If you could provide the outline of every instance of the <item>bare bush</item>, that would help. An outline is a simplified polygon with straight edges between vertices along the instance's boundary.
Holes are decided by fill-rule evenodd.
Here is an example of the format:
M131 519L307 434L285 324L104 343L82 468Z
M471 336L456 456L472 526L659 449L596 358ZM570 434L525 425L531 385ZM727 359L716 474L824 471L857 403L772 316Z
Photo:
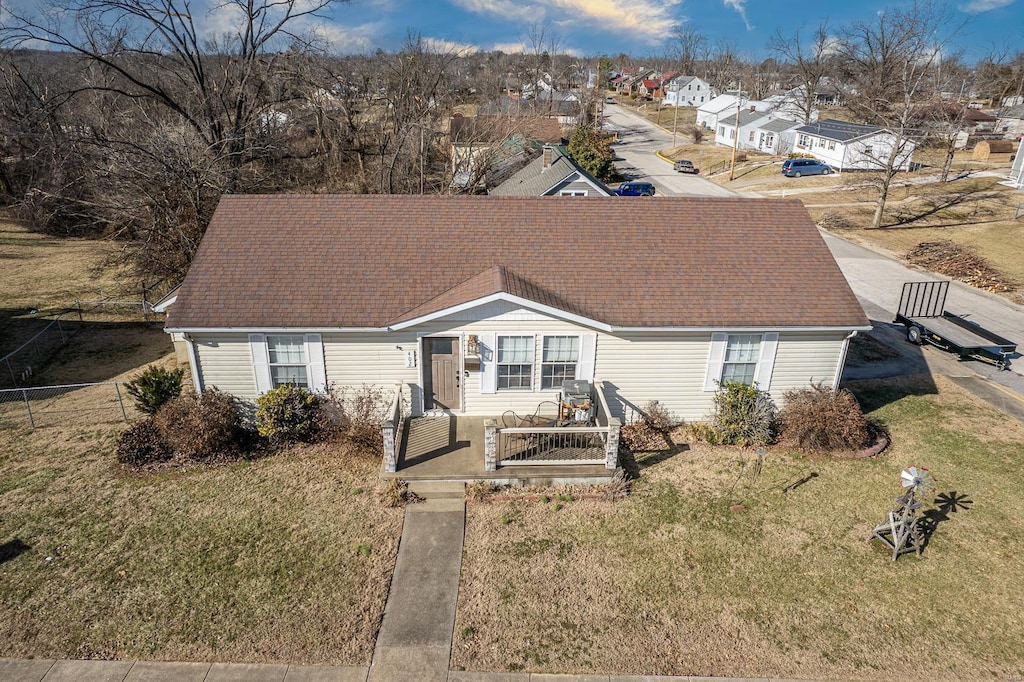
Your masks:
M785 392L785 406L781 413L782 422L781 443L810 452L826 453L854 450L865 447L871 440L870 425L855 397L846 389L835 391L830 387L818 382L806 388Z
M234 458L245 452L249 438L243 427L234 397L216 389L208 389L198 395L191 393L182 395L166 403L154 416L154 423L162 435L164 440L178 458L196 461L210 461Z
M351 386L331 387L323 409L324 420L320 430L329 437L346 441L362 451L372 451L375 455L383 447L381 422L387 416L390 400L382 387L374 385L365 384L357 388Z

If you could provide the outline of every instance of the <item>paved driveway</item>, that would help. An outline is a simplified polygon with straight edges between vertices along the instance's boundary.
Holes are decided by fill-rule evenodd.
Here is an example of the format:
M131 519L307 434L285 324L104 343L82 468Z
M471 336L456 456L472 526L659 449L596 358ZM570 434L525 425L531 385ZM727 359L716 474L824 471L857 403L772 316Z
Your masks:
M657 150L670 148L672 144L672 134L659 128L640 116L617 105L606 104L604 129L619 132L619 141L613 146L617 157L616 166L627 179L640 179L653 182L659 195L672 196L695 196L728 197L745 196L701 177L675 172L669 163L657 156ZM701 161L699 157L691 159L699 168Z

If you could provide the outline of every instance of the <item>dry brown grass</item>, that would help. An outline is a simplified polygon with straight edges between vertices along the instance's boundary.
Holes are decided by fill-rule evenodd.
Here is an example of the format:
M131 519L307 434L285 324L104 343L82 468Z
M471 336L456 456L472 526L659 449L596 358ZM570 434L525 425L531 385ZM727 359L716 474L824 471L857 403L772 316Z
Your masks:
M1024 425L1005 420L949 382L939 380L939 394L927 394L927 383L904 380L863 384L858 390L893 435L895 445L878 459L853 461L788 455L784 450L771 450L758 477L753 476L754 452L699 445L645 469L632 497L620 503L573 501L556 512L553 501L476 505L469 510L453 663L468 669L651 674L880 679L899 677L952 679L1020 675L1024 666L1024 596L1017 588L1024 580L1024 565L1017 559L1024 543L1021 454L1024 449ZM865 540L898 493L898 471L911 463L929 467L939 477L940 491L960 500L959 510L941 521L922 558L905 557L893 565L884 549ZM747 512L728 511L731 502L744 502Z

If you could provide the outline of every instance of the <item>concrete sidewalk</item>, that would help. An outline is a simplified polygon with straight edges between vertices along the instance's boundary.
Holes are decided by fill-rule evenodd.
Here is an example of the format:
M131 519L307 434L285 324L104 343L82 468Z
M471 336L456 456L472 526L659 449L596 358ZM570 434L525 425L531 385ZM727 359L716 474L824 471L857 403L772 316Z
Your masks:
M266 665L262 664L178 663L132 661L54 660L32 660L0 659L0 679L4 682L367 682L369 669L363 667ZM445 669L444 682L755 682L786 682L767 678L724 678L668 676L578 675L530 673L449 672ZM390 682L416 682L427 678L418 670L412 673L394 671L394 676L376 678Z
M407 506L394 574L368 677L369 682L389 682L393 680L418 680L444 682L448 675L462 558L465 522L465 504L463 499L430 499L423 503Z

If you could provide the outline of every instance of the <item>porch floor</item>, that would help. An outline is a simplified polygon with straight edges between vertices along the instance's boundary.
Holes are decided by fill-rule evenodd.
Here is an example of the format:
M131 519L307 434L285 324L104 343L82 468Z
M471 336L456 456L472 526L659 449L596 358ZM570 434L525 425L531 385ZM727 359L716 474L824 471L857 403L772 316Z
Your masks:
M466 481L484 480L523 485L545 485L565 483L597 483L609 481L615 472L602 465L562 464L499 466L497 471L489 472L484 469L484 421L490 417L445 415L410 418L407 422L398 458L396 473L383 473L383 478L400 478L412 481Z

